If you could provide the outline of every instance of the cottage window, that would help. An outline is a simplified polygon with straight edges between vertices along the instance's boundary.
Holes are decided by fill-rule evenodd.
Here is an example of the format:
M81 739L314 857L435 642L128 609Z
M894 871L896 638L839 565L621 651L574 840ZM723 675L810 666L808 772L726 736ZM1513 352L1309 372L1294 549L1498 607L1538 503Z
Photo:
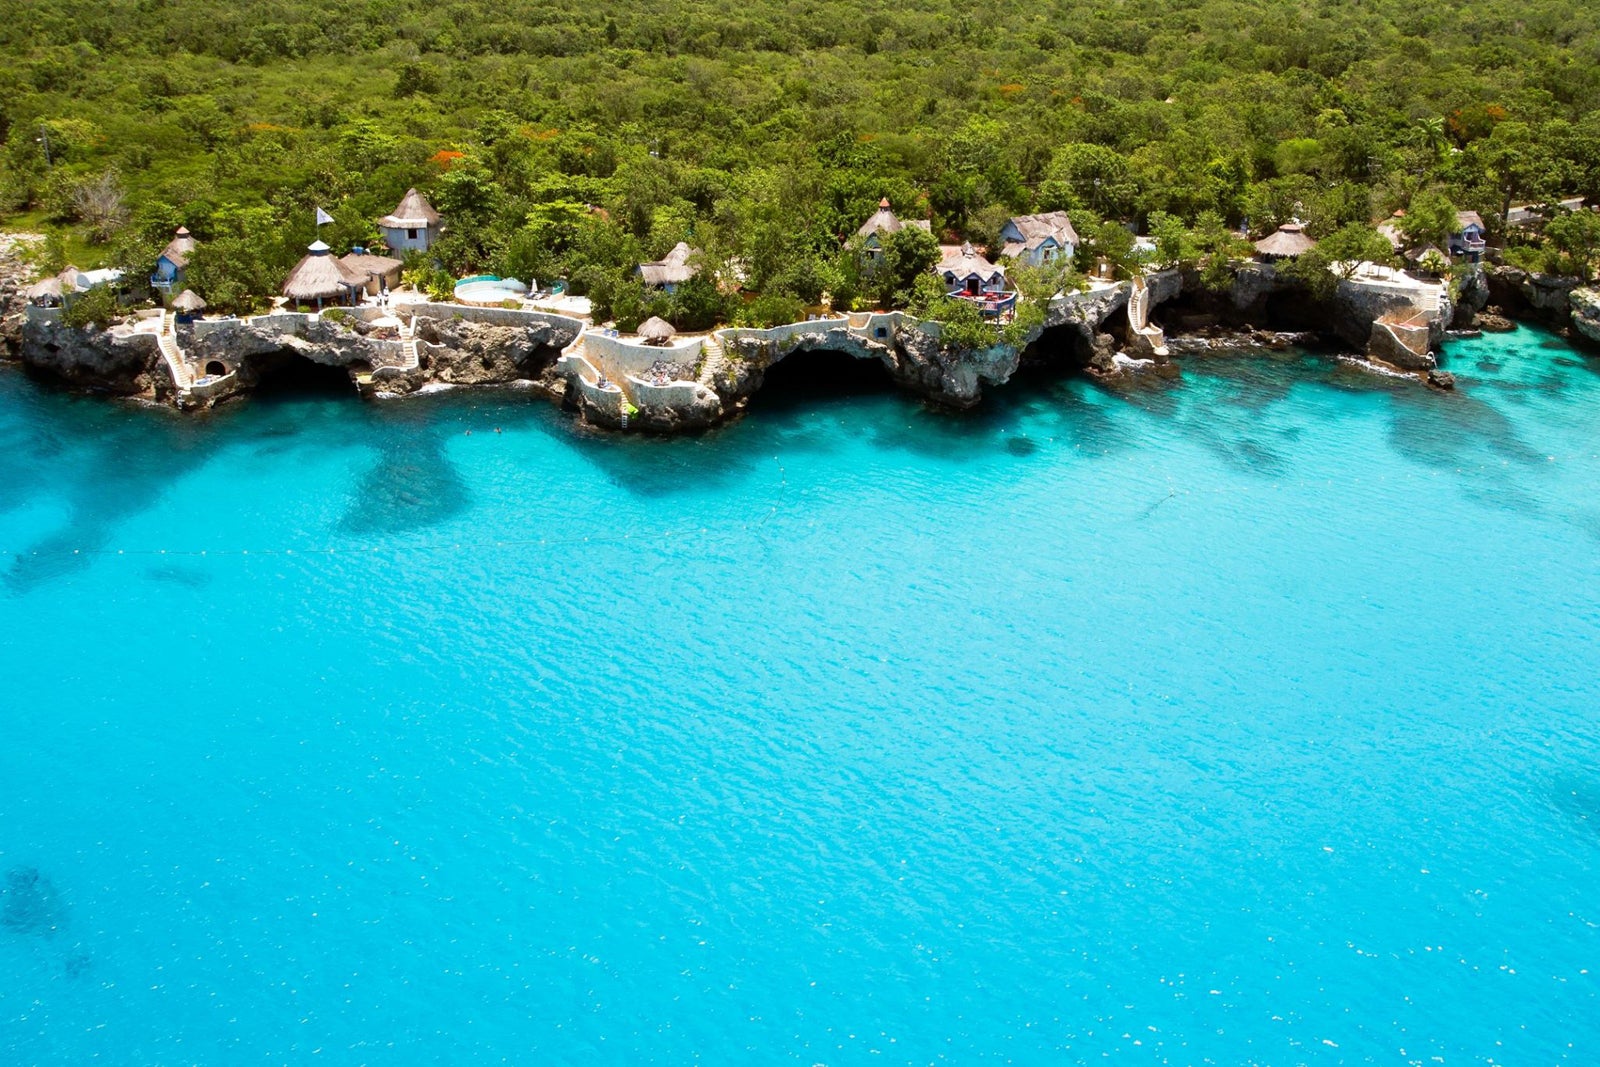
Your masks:
M880 326L875 329L876 337L880 339L887 337L887 327Z
M407 239L414 240L418 239L418 230L415 228L408 228L406 232Z

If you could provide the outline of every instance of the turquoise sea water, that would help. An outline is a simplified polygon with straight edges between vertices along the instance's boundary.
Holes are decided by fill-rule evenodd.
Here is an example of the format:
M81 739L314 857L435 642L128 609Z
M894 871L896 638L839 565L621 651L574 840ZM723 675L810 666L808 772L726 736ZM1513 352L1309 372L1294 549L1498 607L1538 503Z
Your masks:
M1370 377L1310 355L1189 362L1183 380L1119 394L1076 379L1014 383L970 416L939 415L894 394L767 397L742 423L691 441L586 436L547 404L513 393L452 393L375 406L328 395L255 400L198 420L53 392L0 372L0 869L11 874L0 922L0 1061L7 1063L905 1063L1594 1063L1600 1044L1600 361L1529 330L1451 346L1458 395Z

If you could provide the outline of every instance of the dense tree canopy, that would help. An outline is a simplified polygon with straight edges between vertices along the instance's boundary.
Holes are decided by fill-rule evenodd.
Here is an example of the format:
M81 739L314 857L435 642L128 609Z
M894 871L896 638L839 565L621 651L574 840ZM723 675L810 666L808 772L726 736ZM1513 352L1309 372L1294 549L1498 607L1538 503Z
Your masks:
M1575 0L1363 0L1045 0L974 10L947 0L804 0L767 6L698 0L624 0L611 4L393 0L280 0L229 6L210 0L107 0L100 4L11 0L0 26L0 207L19 225L69 227L102 260L140 271L180 221L211 249L195 263L214 304L240 301L288 268L312 236L312 207L328 207L339 221L321 234L337 247L373 239L372 225L412 184L424 188L450 227L438 253L445 268L555 277L630 301L626 270L684 240L704 251L704 269L781 300L908 298L855 273L840 247L885 195L903 217L931 218L936 238L992 244L1005 215L1060 208L1147 227L1156 212L1211 234L1184 250L1168 223L1165 255L1205 262L1226 245L1217 222L1262 233L1296 216L1319 238L1384 217L1421 195L1480 212L1493 229L1509 203L1600 192L1600 27ZM1592 259L1584 233L1563 237L1569 258Z

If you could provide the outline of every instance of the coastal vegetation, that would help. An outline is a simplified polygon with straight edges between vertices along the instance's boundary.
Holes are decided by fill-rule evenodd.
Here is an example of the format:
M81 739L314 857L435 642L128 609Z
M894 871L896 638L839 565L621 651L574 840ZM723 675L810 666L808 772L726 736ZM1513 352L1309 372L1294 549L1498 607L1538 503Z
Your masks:
M259 307L317 235L338 250L377 239L373 221L416 185L448 222L429 262L412 257L411 277L436 295L470 271L567 281L624 326L660 313L682 327L783 321L826 297L837 307L877 304L961 314L919 283L945 240L998 250L1000 225L1017 213L1069 209L1083 242L1065 277L1017 277L1018 288L1041 290L1101 263L1125 276L1137 255L1126 224L1153 235L1156 258L1221 284L1229 261L1247 251L1236 230L1259 236L1297 217L1328 262L1355 251L1383 255L1371 224L1403 209L1406 238L1437 244L1460 209L1476 210L1498 232L1509 205L1600 193L1600 29L1573 0L1461 0L1426 6L1391 0L1058 0L975 11L944 0L743 6L688 0L628 0L602 8L560 0L545 5L281 0L233 8L206 0L111 0L98 6L35 0L0 23L0 212L55 235L40 251L40 269L106 264L141 277L180 223L199 238L188 281L218 311ZM1591 275L1600 249L1600 220L1551 216L1549 224L1510 235L1508 260ZM932 234L910 227L885 242L884 266L864 275L850 238L883 196L903 218L932 219ZM697 277L668 295L643 288L631 271L683 241L699 251ZM315 206L334 220L315 230Z

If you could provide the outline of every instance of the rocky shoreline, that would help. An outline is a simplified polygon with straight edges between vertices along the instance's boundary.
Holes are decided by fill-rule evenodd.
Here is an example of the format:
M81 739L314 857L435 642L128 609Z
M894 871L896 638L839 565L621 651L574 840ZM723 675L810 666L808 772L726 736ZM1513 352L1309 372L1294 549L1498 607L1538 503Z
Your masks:
M581 321L556 315L428 304L393 309L342 309L318 315L281 313L244 320L213 320L175 326L155 311L104 330L72 328L28 305L21 294L27 277L12 242L0 246L0 355L80 389L200 409L246 394L296 359L346 371L363 397L382 399L403 396L435 385L532 387L599 427L669 433L698 430L739 417L776 363L798 352L828 350L879 362L898 387L941 405L962 409L980 403L985 387L1005 385L1025 360L1061 363L1107 382L1179 376L1178 359L1324 342L1348 347L1356 366L1446 389L1455 384L1433 356L1448 332L1511 328L1515 320L1534 320L1574 338L1600 345L1600 291L1503 267L1475 271L1453 292L1437 285L1432 294L1382 281L1342 281L1330 299L1318 300L1265 265L1242 265L1226 292L1210 292L1176 270L1058 297L1048 307L1044 323L1019 343L974 350L944 343L939 325L898 313L854 314L768 330L726 329L664 351L587 328ZM1172 337L1149 316L1157 308Z

